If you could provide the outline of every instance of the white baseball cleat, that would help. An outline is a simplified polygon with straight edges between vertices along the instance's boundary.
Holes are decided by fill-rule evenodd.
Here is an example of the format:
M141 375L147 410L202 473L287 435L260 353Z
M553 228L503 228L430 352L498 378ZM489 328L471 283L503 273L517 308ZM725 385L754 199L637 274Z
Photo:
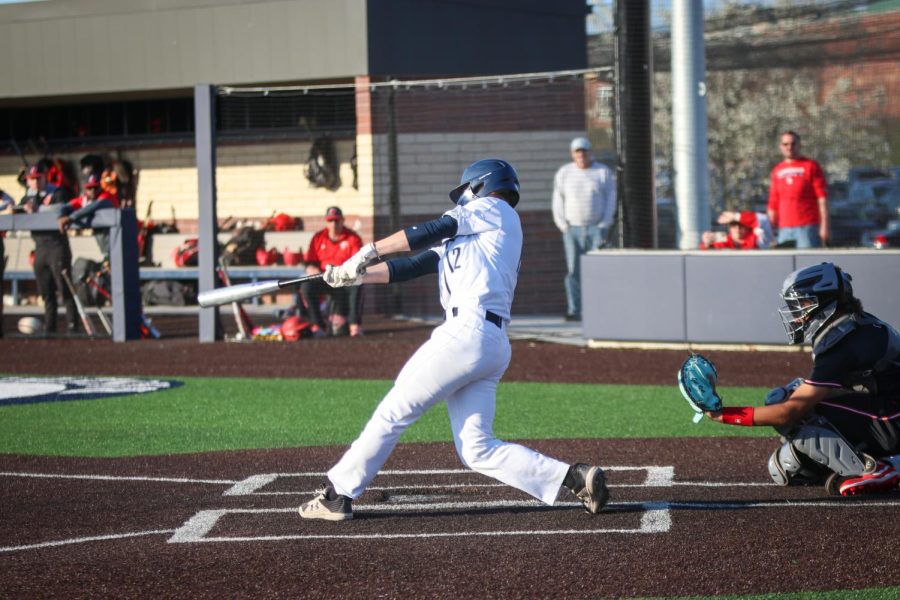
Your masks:
M336 494L332 487L326 487L321 490L317 491L317 495L311 500L301 505L298 510L301 517L307 519L319 519L333 521L338 521L349 520L353 518L351 499L345 496ZM328 498L329 494L335 498L329 500Z
M599 513L609 500L609 492L607 487L603 470L597 466L590 466L583 464L576 464L574 468L575 472L580 480L581 489L575 493L576 497L581 501L588 513L593 514Z

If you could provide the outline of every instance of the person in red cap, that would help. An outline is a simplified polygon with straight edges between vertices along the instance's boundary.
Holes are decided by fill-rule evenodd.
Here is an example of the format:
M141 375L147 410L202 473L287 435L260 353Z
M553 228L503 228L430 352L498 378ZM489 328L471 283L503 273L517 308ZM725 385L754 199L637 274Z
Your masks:
M91 216L98 210L106 208L119 208L119 199L103 190L100 176L96 174L90 174L84 184L82 195L72 199L62 210L58 222L61 234L74 222L79 225L86 226ZM108 229L94 230L94 235L103 256L108 259L109 253L109 238Z
M361 335L361 316L359 308L360 298L359 287L333 288L320 280L314 280L302 284L300 292L311 322L314 335L319 336L325 335L329 330L319 307L319 300L325 295L330 296L332 309L329 318L333 325L330 332L334 335ZM305 258L307 265L306 270L308 274L317 274L325 271L327 266L339 266L361 249L362 241L359 235L351 229L344 226L344 216L342 210L335 205L326 209L326 227L313 236Z
M718 224L728 225L727 235L720 232L707 231L702 234L700 249L730 249L743 250L766 249L770 247L773 241L773 236L770 224L766 214L749 211L723 211L718 218Z
M74 300L62 276L63 271L71 272L72 255L67 234L59 230L31 231L35 246L35 257L33 267L38 288L44 304L44 332L51 335L55 333L57 328L58 292L62 294L67 317L67 332L71 334L78 333L80 326ZM67 204L70 195L62 185L51 191L48 187L46 169L37 164L29 169L26 177L28 190L18 206L27 213L50 212L60 212Z

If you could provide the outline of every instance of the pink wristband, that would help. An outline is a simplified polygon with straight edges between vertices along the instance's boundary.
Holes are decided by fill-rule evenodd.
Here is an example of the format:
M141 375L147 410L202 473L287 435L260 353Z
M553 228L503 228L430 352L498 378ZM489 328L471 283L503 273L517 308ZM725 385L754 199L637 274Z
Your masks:
M754 407L728 407L723 409L722 414L722 423L734 425L753 426L753 421Z

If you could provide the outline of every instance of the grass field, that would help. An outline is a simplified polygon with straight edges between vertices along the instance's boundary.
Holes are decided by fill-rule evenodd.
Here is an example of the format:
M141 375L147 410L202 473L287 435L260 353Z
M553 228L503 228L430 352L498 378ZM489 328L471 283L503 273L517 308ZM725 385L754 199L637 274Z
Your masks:
M391 388L389 381L339 380L185 378L183 386L162 392L102 399L3 406L0 422L0 453L94 457L166 454L226 450L349 444L354 439L383 395ZM693 413L674 386L643 386L507 383L499 387L495 433L503 439L542 439L707 436L772 436L771 429L726 427L705 420L696 425L691 422ZM403 435L404 442L451 441L447 412L438 405ZM764 396L764 390L753 388L723 388L721 392L730 404L754 404Z

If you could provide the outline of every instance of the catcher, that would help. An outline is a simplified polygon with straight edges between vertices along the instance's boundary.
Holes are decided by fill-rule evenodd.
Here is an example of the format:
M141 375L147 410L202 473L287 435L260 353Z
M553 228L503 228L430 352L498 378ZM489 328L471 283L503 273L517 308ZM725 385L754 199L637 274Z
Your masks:
M823 263L790 273L780 292L785 305L779 311L791 344L808 343L812 345L813 369L809 376L770 391L763 407L723 407L715 391L716 373L713 364L698 354L688 358L678 376L681 390L695 410L718 422L745 426L772 425L783 437L783 445L770 456L767 469L778 485L824 484L829 493L849 496L889 491L900 485L900 334L888 324L863 310L862 304L853 294L850 275L831 263Z

